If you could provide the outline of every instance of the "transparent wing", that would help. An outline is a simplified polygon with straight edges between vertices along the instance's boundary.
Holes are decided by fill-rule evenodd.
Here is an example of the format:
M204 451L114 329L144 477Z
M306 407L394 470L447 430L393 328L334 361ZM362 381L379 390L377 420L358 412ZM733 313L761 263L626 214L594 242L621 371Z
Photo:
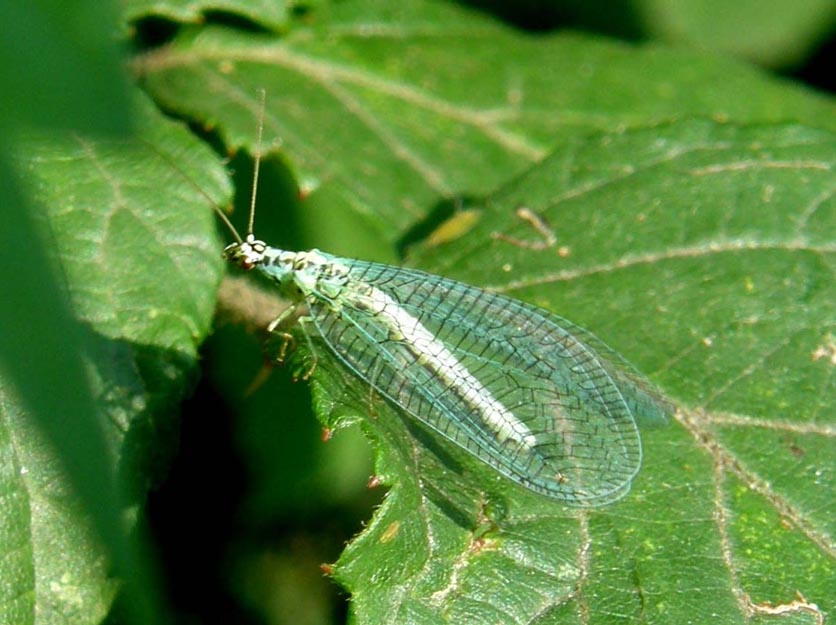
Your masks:
M350 279L336 302L315 291L309 298L310 313L323 340L350 369L396 405L514 481L547 496L579 505L599 505L624 496L641 463L641 445L633 413L638 410L665 411L636 372L591 334L547 312L516 300L415 270L346 259L336 259L350 268ZM414 318L436 341L416 346L414 335L397 325L409 325ZM505 432L485 414L489 397L505 417ZM459 366L446 359L442 344ZM378 305L369 307L369 297Z

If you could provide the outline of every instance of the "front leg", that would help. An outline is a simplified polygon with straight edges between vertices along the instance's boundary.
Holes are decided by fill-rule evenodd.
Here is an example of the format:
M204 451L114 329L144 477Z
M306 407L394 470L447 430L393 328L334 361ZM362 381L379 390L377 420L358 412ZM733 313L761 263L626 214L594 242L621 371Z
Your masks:
M311 364L300 377L304 380L308 380L314 372L317 362L317 356L307 326L312 320L311 316L298 314L298 304L293 304L267 326L267 331L271 337L276 337L281 341L277 354L272 358L282 365L285 361L288 353L295 348L296 338L285 329L293 323L298 323L308 345L310 355L312 360ZM300 379L294 375L294 381Z

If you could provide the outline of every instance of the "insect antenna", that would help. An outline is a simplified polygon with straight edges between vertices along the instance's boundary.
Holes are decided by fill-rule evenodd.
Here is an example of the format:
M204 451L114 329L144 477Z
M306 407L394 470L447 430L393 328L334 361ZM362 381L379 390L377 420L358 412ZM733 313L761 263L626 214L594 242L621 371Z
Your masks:
M185 181L211 205L214 211L238 244L253 240L254 219L258 184L263 147L263 132L266 102L266 90L262 88L257 91L259 95L259 110L257 128L257 136L254 154L254 168L246 238L242 238L237 229L224 211L212 197L201 187L190 176L173 158L148 141L141 140L181 175Z
M250 206L247 233L247 241L253 240L254 220L258 183L261 159L262 159L264 118L265 116L266 92L264 88L258 90L260 100L256 142L254 153L254 167L251 194Z

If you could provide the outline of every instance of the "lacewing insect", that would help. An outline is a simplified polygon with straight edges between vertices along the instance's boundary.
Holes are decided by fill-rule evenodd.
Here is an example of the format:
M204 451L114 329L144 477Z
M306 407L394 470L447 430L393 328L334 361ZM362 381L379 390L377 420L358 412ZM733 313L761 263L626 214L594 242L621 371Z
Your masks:
M510 480L542 495L573 505L595 506L611 502L625 495L641 465L642 451L636 416L663 421L669 409L650 384L617 353L587 331L547 311L509 297L418 270L338 257L316 250L293 252L272 247L252 235L263 126L263 118L258 124L258 139L248 229L243 239L218 207L214 207L236 240L224 249L224 258L245 270L257 270L272 280L291 306L267 328L289 340L284 330L291 323L298 321L312 351L314 336L345 368L406 414L468 452Z

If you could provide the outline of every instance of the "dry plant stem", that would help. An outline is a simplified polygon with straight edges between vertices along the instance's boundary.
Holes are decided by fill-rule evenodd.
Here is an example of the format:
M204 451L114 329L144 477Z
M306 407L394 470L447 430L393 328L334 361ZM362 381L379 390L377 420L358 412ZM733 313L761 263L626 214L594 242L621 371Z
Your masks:
M242 325L251 333L261 332L287 308L288 304L277 296L270 294L254 285L251 281L243 277L227 276L222 282L219 290L217 315L219 320Z

